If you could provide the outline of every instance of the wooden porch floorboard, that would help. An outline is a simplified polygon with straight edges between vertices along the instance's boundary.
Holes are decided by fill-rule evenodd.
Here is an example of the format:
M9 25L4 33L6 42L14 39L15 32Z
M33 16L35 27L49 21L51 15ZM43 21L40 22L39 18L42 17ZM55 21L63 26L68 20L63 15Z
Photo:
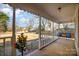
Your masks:
M67 40L65 38L61 38L57 40L48 46L41 50L38 50L30 54L30 56L76 56L76 51L75 47L74 40L71 39Z

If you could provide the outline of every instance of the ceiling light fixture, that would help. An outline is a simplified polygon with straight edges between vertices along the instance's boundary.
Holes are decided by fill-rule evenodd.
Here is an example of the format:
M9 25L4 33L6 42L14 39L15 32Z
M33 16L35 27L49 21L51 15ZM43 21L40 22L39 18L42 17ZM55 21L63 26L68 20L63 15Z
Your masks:
M58 11L61 12L61 7L58 7Z

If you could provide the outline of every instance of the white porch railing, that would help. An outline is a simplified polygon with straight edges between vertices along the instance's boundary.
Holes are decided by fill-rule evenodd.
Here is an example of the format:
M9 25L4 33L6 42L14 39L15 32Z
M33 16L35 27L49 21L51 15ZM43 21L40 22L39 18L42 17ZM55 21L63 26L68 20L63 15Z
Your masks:
M1 50L0 54L5 56L5 55L9 54L8 52L7 54L6 47L6 40L9 39L10 39L9 42L11 43L11 41L10 41L12 38L13 37L10 36L6 37L0 37L0 46L1 44L0 49ZM1 41L2 39L2 43ZM11 54L11 52L9 53ZM2 52L2 50L3 50L3 51ZM10 44L10 45L11 45L11 44Z

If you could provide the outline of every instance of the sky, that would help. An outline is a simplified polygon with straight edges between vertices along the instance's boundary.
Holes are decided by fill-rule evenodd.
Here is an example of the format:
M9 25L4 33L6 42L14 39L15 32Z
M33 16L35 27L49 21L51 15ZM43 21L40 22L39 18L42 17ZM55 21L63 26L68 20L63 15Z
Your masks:
M32 14L27 12L27 11L22 10L18 9L16 9L16 25L22 27L27 27L31 24L29 23L33 24L34 21L34 27L37 27L39 22L37 18L36 19L35 15ZM4 12L9 16L9 20L7 25L10 27L11 27L12 23L12 19L13 15L13 13L12 15L13 11L12 7L7 4L6 5L2 4L0 4L0 11Z

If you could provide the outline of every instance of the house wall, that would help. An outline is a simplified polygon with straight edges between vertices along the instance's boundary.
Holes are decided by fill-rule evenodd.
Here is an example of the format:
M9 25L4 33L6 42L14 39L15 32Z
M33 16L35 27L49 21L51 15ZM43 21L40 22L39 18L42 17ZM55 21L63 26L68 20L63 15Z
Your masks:
M79 55L79 6L77 4L77 10L76 11L74 21L75 19L75 45L78 57Z

